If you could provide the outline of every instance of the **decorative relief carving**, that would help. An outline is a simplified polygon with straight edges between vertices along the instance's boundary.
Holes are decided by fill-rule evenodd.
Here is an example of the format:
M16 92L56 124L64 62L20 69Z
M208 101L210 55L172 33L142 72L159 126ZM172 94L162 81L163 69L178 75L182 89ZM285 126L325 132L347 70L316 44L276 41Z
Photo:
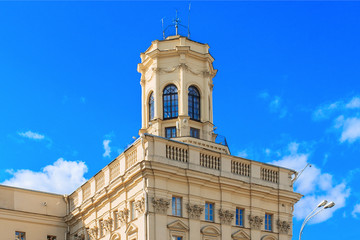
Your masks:
M162 198L153 198L152 201L155 211L156 212L164 214L166 214L168 208L170 204L170 201Z
M125 224L127 222L129 214L129 210L127 208L123 208L125 209L119 211L118 214L118 218L121 224Z
M92 228L88 228L86 229L88 234L90 238L90 239L95 240L97 237L98 229L99 228L95 226Z
M255 216L249 215L249 221L251 228L253 228L259 230L260 230L263 220L261 217L257 216Z
M138 212L139 214L143 214L145 211L145 198L143 197L142 199L135 202L135 208Z
M219 214L220 222L226 224L231 224L234 218L234 214L228 210L219 209Z
M85 240L85 235L82 231L77 233L74 235L74 240Z
M104 220L104 229L108 232L110 232L112 228L112 224L113 224L112 218L109 217L108 219Z
M288 232L290 229L290 223L286 221L282 221L278 220L277 223L278 228L280 233L287 234L288 234Z
M199 219L204 209L204 207L199 205L193 204L195 205L187 204L186 207L187 207L187 211L189 215L189 218L198 219Z

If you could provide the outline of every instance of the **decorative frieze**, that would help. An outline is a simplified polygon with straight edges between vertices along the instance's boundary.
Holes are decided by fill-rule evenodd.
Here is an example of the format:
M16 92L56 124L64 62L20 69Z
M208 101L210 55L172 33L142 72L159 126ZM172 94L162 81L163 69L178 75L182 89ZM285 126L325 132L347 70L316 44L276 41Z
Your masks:
M93 228L88 228L86 229L89 236L91 240L95 240L97 237L98 231L98 227L94 226Z
M251 228L255 229L260 230L261 226L263 222L263 219L261 217L257 216L255 216L249 215L249 221Z
M224 224L231 224L234 218L234 214L228 210L219 209L219 214L220 222Z
M119 211L118 214L118 218L121 224L125 224L127 222L129 214L129 210L127 208L123 208L125 209Z
M187 204L186 207L187 207L187 211L189 215L189 218L195 219L199 219L204 209L204 207L200 205L192 204L194 205L190 204Z
M278 228L279 232L279 233L288 234L288 232L290 229L290 223L286 221L284 221L278 220L277 223Z
M143 197L142 199L135 202L134 205L135 203L135 207L136 211L140 214L143 214L145 211L145 198Z
M166 214L168 208L170 204L170 201L162 198L153 198L152 200L153 206L155 210L155 212L159 213Z

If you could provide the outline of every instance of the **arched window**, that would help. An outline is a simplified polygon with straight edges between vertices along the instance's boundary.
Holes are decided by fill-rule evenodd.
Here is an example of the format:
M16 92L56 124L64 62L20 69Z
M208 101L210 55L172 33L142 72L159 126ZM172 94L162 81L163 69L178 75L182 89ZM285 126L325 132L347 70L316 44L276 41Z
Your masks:
M164 89L163 94L163 113L164 119L168 119L177 117L178 115L178 96L177 89L175 85L169 85Z
M149 121L153 119L154 117L154 98L153 91L150 95L149 100Z
M188 90L189 90L188 97L188 113L191 119L196 120L200 120L200 96L199 92L196 87L192 86L190 86Z

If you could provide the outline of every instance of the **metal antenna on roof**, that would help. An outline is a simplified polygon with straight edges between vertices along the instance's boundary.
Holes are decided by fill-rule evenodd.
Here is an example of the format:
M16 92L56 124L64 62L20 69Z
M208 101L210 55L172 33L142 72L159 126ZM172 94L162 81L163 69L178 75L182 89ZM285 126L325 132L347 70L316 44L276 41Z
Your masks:
M191 3L189 3L189 7L188 18L188 39L190 39L190 13Z
M162 24L162 28L163 38L165 41L165 36L164 23L164 18L165 18L164 16L161 20Z
M174 22L175 25L176 35L178 35L178 27L180 20L178 17L178 10L176 10L176 16L173 22Z

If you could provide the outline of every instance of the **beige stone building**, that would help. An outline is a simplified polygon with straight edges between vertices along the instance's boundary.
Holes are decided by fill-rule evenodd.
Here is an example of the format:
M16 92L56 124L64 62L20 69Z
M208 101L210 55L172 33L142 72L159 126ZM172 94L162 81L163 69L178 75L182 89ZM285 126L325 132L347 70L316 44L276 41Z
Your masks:
M293 191L292 180L295 171L231 155L225 140L220 141L214 132L212 103L213 79L217 72L212 65L214 58L209 54L209 45L196 42L180 36L172 36L165 40L152 42L151 46L142 54L138 70L141 74L142 104L142 127L139 132L141 136L120 155L69 196L63 196L1 186L0 191L0 231L5 233L6 239L14 239L15 232L24 232L27 240L44 239L48 236L56 236L56 240L102 239L107 240L244 240L290 240L292 236L292 221L294 205L302 196ZM22 194L32 196L33 202L24 201Z

